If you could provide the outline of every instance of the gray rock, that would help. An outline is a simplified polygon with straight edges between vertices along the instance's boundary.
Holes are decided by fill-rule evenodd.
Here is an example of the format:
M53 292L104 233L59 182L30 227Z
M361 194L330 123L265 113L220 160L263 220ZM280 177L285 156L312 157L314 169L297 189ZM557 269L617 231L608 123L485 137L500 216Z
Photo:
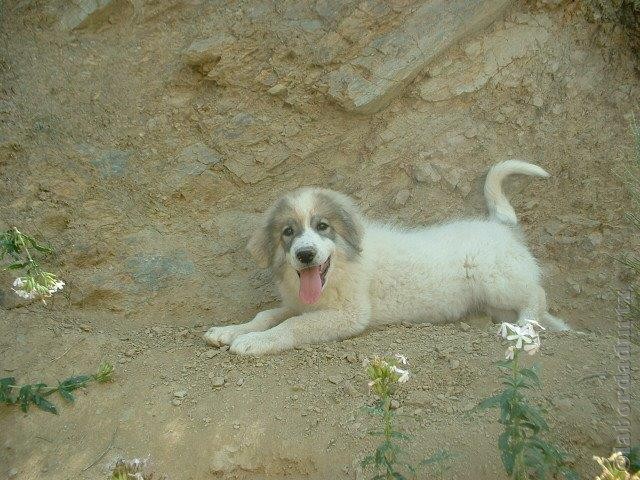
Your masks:
M287 91L287 87L284 85L280 84L276 84L268 90L269 95L277 96L285 94Z
M174 406L178 406L182 405L182 400L181 400L177 398L173 398L170 403Z
M185 252L177 252L170 254L143 254L134 256L128 259L126 264L133 278L138 284L142 285L151 290L155 291L161 289L167 282L188 277L195 273L195 265Z
M58 27L63 30L72 30L79 27L93 15L98 14L109 7L116 2L112 0L76 0L72 2L64 2L67 8L61 16L58 23Z
M91 160L91 162L99 171L102 177L106 179L113 177L124 177L126 167L129 160L132 155L132 151L112 150L107 150L98 157Z
M221 387L225 385L226 379L223 377L219 376L215 376L211 378L211 382L212 386L216 388Z
M208 147L202 143L195 143L182 150L177 157L174 166L165 174L165 185L171 190L177 190L183 188L188 182L192 178L200 175L208 169L217 169L222 168L223 158L218 152Z
M591 250L598 246L602 243L603 239L603 237L602 233L598 232L593 232L588 234L585 240L584 244L587 249Z
M400 207L405 205L409 198L411 194L410 190L406 189L401 189L403 190L398 191L394 199L394 204L396 207Z
M412 165L411 170L411 175L413 179L420 183L436 183L441 181L442 177L437 168L433 164L429 163L423 163L419 164Z
M187 390L182 389L173 392L173 396L176 398L183 399L187 396L188 393Z
M430 0L412 12L398 28L385 33L375 38L363 48L360 56L327 75L328 96L349 111L365 114L375 112L386 106L394 98L425 68L427 64L451 46L473 32L486 26L499 17L510 2L509 0Z
M228 49L236 41L235 37L224 32L218 32L216 35L193 42L184 52L184 60L190 66L198 68L201 72L206 74L211 68L217 64Z

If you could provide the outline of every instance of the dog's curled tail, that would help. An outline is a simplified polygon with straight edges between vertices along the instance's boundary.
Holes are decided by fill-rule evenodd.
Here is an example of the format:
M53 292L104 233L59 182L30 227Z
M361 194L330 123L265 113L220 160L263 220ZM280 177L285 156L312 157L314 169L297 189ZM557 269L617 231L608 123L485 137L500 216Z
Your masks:
M503 223L512 225L516 225L518 222L515 212L502 191L502 183L503 179L512 174L521 174L540 177L549 177L549 173L540 167L536 165L517 160L507 160L493 166L489 171L486 178L484 189L484 193L486 202L491 218Z

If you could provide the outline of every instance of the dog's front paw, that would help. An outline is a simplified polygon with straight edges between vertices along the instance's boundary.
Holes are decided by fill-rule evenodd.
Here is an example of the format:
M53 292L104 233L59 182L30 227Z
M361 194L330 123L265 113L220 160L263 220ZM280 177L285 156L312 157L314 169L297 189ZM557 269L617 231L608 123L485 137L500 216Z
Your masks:
M233 353L241 355L252 355L256 356L275 353L285 350L287 347L277 340L279 339L266 332L252 332L237 337L232 343L229 350Z
M231 326L217 327L212 327L205 333L203 337L206 343L212 346L216 346L217 347L225 345L231 345L234 340L245 332L241 325L229 325Z

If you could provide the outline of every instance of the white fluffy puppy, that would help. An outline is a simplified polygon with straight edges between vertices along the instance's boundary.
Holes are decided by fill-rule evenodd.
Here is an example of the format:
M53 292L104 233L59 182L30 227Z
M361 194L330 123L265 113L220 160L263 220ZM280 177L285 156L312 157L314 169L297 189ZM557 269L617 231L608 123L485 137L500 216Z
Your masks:
M484 192L490 214L489 219L464 220L418 229L398 229L365 220L353 202L343 194L320 188L300 189L282 197L266 212L263 223L250 239L248 248L261 267L271 267L282 298L281 307L259 312L252 321L244 324L210 328L203 338L211 345L229 345L232 353L256 355L274 353L305 344L337 340L358 335L370 326L402 322L448 322L457 320L472 311L484 310L497 321L536 320L561 330L568 326L547 312L545 293L540 284L540 271L536 261L523 242L514 211L502 192L501 182L509 174L521 174L548 178L548 173L538 166L510 159L494 166L487 175Z

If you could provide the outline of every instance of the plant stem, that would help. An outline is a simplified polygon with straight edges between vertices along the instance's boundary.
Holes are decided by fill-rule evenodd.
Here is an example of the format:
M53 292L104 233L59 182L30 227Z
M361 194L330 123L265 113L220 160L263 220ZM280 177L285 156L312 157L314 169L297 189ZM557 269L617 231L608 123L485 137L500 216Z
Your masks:
M522 448L519 448L522 439L520 421L518 414L513 419L514 440L514 444L519 450L514 460L514 478L517 480L526 480L527 478L526 470L524 466L523 452ZM515 384L519 374L519 358L520 352L517 348L514 353L512 368L512 378ZM516 393L513 400L511 411L514 412L514 404L521 402L516 388Z
M15 227L13 227L13 229L15 233L20 246L24 249L31 264L35 263L32 257L31 256L26 244L23 239L21 232Z
M391 446L392 436L392 427L391 400L388 394L382 398L383 403L384 421L384 431L385 441L389 447ZM388 449L385 455L387 457L386 474L386 478L389 480L394 480L394 473L392 465L395 463L395 454Z

